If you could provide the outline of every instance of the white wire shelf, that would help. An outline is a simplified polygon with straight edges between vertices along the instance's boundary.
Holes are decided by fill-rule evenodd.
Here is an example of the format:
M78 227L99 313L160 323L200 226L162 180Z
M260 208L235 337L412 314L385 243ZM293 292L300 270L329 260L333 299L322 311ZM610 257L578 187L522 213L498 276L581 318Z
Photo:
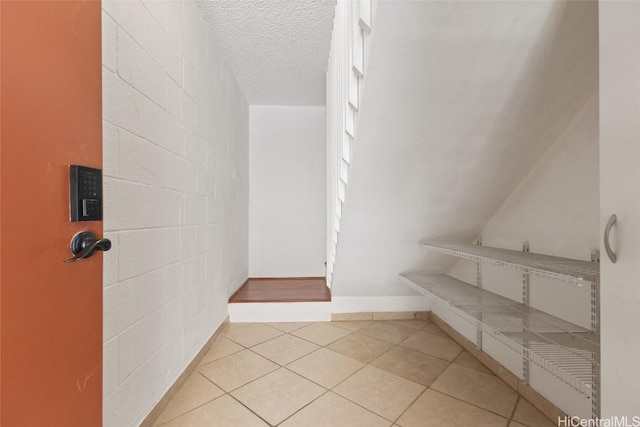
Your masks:
M511 349L557 377L590 398L595 377L598 370L599 336L586 329L509 299L461 281L447 275L415 273L406 273L399 276L411 287L480 329Z
M497 265L569 283L581 286L590 284L598 280L599 274L599 263L552 256L534 253L476 245L423 241L421 244L437 252L469 260Z

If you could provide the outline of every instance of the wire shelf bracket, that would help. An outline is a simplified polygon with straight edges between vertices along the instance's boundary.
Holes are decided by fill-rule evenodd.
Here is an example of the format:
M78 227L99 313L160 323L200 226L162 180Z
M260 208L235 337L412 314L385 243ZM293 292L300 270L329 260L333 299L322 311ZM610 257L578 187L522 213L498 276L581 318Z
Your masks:
M588 286L599 279L599 263L552 256L527 252L477 245L423 241L422 245L436 252L455 256L464 259L501 266L536 275L580 286Z
M599 379L599 355L600 349L599 334L592 330L586 329L555 317L522 303L517 302L461 281L447 275L418 273L405 273L400 275L402 281L434 302L475 326L521 356L527 363L532 363L542 368L591 399L596 398Z

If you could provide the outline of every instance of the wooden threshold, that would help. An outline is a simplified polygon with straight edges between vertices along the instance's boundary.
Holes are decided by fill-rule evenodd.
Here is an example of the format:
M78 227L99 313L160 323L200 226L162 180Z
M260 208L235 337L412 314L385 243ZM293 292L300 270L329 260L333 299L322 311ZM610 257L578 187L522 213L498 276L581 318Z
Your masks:
M304 277L302 278L249 278L241 288L229 299L229 303L273 302L326 302L331 301L331 295L330 291L326 285L326 281L324 277Z

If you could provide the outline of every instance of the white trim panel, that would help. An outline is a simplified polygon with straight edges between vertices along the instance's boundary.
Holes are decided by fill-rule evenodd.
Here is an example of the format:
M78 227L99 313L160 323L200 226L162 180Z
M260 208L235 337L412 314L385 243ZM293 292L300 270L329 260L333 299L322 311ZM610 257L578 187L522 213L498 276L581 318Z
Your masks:
M275 303L229 303L229 322L296 322L327 321L331 321L331 302L303 302Z
M365 296L357 297L342 297L332 296L331 307L332 313L348 313L371 312L397 312L426 311L430 311L430 303L426 296L381 296L369 297Z

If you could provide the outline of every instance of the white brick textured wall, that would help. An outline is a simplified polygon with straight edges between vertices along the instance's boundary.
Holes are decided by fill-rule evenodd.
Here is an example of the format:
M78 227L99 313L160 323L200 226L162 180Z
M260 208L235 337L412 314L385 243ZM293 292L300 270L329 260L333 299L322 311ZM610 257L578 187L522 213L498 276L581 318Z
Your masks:
M214 47L199 9L193 2L103 0L103 17L104 219L105 233L113 242L113 249L104 256L104 426L138 426L226 316L228 296L247 278L249 113L247 103L232 74Z

